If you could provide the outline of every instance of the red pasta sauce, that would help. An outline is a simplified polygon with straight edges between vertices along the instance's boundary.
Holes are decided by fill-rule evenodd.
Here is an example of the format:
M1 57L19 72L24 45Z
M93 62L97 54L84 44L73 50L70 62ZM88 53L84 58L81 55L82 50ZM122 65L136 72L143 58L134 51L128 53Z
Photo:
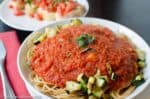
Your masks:
M102 27L95 25L80 25L78 26L72 26L60 30L55 37L46 39L36 46L33 52L33 55L31 61L31 67L34 72L41 77L47 82L52 85L54 85L62 88L66 86L65 85L66 81L76 81L78 75L82 73L83 73L88 77L94 75L99 68L101 74L110 77L106 64L110 65L112 70L117 76L117 80L113 81L110 80L109 87L110 89L115 90L121 88L122 88L130 82L138 72L137 63L137 56L133 46L131 45L127 39L125 39L118 37L110 30L108 28ZM92 43L87 46L92 49L86 52L82 53L83 48L80 48L76 40L81 34L87 34L91 35L95 37L95 39Z

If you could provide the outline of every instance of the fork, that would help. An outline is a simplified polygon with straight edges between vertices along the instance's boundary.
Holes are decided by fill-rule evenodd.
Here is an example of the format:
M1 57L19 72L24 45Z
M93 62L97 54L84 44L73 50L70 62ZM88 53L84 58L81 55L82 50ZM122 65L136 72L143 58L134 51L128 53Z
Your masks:
M6 58L6 51L3 43L0 39L0 69L2 80L3 86L4 92L3 90L4 94L4 98L7 99L16 99L15 95L8 81L8 78L7 78L4 66L5 56Z

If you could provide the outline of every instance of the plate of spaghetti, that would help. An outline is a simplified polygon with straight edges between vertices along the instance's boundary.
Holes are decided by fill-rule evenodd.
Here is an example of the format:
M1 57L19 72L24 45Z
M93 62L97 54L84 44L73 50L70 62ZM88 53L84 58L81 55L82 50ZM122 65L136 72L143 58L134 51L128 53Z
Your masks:
M0 12L4 12L0 14L0 19L5 23L8 25L17 29L29 31L33 31L38 29L49 24L53 22L67 18L76 17L86 16L86 13L87 15L89 9L89 5L87 0L4 0L0 6ZM27 24L24 24L25 23Z
M149 74L150 66L150 52L148 44L136 33L128 28L117 23L102 19L92 18L74 18L72 19L68 19L58 22L53 23L30 34L23 43L19 51L17 60L19 72L22 78L26 84L28 88L29 88L38 95L39 95L43 98L70 99L132 99L145 89L148 85L150 81L150 72Z

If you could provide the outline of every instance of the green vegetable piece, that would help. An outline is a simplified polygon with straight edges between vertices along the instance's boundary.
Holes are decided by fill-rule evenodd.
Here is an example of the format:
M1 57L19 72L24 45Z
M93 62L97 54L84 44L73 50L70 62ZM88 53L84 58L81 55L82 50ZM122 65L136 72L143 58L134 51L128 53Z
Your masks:
M78 19L73 19L73 21L72 19L70 23L68 23L61 25L61 28L66 28L70 26L78 25L82 24L82 21Z
M94 76L95 78L96 76L96 78L100 76L100 71L98 69L96 73Z
M136 48L136 52L138 56L138 58L139 60L144 61L145 59L145 52L143 50L137 49Z
M100 99L102 96L104 92L104 91L99 88L96 88L92 90L92 95Z
M56 27L54 28L47 28L46 27L45 32L48 37L54 37L57 33L58 32L58 28Z
M77 80L77 81L81 82L86 83L88 82L88 78L82 73L78 75Z
M140 61L139 60L138 65L140 68L144 68L145 66L145 62L144 61Z
M34 45L36 45L43 41L46 37L46 34L45 33L43 34L38 38L34 41L33 40Z
M143 75L144 74L140 74L136 76L135 79L136 80L142 80L144 78Z
M106 80L106 84L109 80L107 76L101 76L100 71L98 69L96 73L94 76L96 79L97 80L98 79L102 79Z
M144 76L143 78L143 74L139 73L141 74L138 74L132 82L133 85L137 87L144 83L145 81Z
M82 72L79 76L78 74L77 81L79 81L81 85L81 90L86 93L87 93L88 89L87 87L88 79Z
M91 76L92 77L89 77L87 85L88 90L88 94L91 94L93 85L95 82L95 78Z
M81 47L86 46L88 44L82 40L78 40L78 45Z
M89 77L88 83L93 84L94 84L95 80L95 78L93 77Z
M92 93L92 91L89 87L87 93L90 94Z
M81 25L82 23L83 22L79 19L75 19L71 20L70 26L71 25Z
M88 89L86 84L82 82L80 83L81 85L81 89L83 92L84 93L88 93Z
M79 83L71 81L67 81L66 84L66 90L70 91L68 92L73 92L77 91L81 89L81 85Z
M141 80L134 80L132 83L133 85L137 87L144 83L146 81L143 79Z
M87 98L90 99L97 99L95 96L91 95Z
M98 78L97 77L96 82L97 87L103 88L106 84L108 82L103 78Z
M88 34L83 34L79 36L76 40L80 48L81 47L85 47L92 43L95 39L95 37Z

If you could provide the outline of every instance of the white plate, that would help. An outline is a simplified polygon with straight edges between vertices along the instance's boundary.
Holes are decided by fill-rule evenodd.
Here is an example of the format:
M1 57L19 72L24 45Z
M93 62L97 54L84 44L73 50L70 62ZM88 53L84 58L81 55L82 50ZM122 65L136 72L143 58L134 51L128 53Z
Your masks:
M9 7L10 0L4 0L0 6L0 19L6 24L11 27L21 30L30 31L34 31L38 29L51 23L56 22L54 21L38 21L38 20L34 18L30 18L30 17L26 15L20 16L16 16L14 15L12 10ZM84 6L85 6L86 11L83 16L86 16L89 10L89 5L87 0L77 0L78 2Z
M145 90L134 98L132 99L149 99L150 97L150 93L149 95L150 91L150 86L148 86ZM33 97L35 99L43 99L45 98L37 94L31 89L26 85L28 91L32 98Z
M139 48L145 51L146 55L146 63L147 65L144 70L144 75L146 82L134 90L135 91L125 99L132 99L144 90L149 85L150 81L150 71L149 73L150 67L150 49L148 45L137 33L126 27L117 23L110 21L102 19L92 18L79 18L81 19L83 23L99 24L106 27L110 28L114 33L121 33L126 35L133 43L134 44ZM29 79L29 75L28 75L30 71L29 68L26 68L25 61L24 57L26 57L28 49L31 47L28 42L36 35L44 32L45 28L48 27L52 27L57 25L60 24L68 23L71 19L66 19L68 20L59 21L61 22L56 22L40 29L32 33L25 39L20 48L19 51L17 59L17 61L19 72L21 76L21 77L24 81L29 89L30 89L37 95L41 96L43 98L47 98L49 97L35 89L33 86L30 80ZM143 96L144 99L150 99L145 97L147 96ZM138 99L137 97L136 99Z

